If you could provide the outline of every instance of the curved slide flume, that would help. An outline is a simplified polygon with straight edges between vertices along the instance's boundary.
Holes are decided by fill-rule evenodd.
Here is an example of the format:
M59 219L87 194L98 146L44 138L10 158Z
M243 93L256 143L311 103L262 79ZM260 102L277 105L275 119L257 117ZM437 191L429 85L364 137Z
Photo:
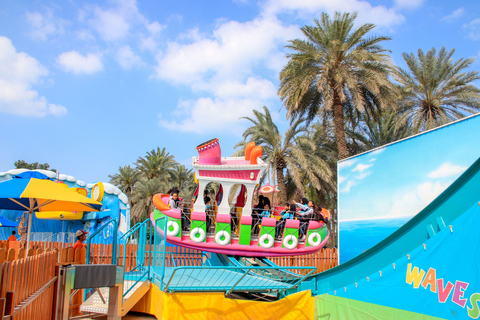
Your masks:
M395 232L373 247L356 257L334 268L314 276L310 280L309 286L312 290L312 294L323 294L343 287L377 272L384 267L391 264L400 257L405 256L411 251L421 245L464 213L480 200L480 157L455 181L441 194L420 212ZM305 282L304 286L309 284Z

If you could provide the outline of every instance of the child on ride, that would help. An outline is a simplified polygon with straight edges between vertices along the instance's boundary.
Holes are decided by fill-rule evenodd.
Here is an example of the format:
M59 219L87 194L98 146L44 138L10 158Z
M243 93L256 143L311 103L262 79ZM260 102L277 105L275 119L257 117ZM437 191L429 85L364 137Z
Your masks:
M171 194L171 196L169 200L169 205L171 209L180 209L180 200L178 196L179 193L178 190L174 189Z
M261 211L263 212L259 215L262 217L270 217L271 213L270 212L270 208L268 204L265 204L264 207L264 211Z
M286 218L287 219L293 219L294 217L294 213L296 210L295 204L293 204L285 203L284 208L280 214L281 215L281 219L276 223L276 238L282 237L281 236L285 223Z

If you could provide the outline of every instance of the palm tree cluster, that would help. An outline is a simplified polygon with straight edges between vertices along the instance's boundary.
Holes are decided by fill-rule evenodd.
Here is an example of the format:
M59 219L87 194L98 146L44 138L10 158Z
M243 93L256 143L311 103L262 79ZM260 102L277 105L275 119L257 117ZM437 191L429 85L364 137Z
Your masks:
M162 149L158 148L146 153L146 157L139 157L133 167L129 165L119 168L119 172L113 175L109 175L111 183L118 187L126 194L130 201L132 222L135 223L147 219L149 213L153 211L153 205L152 200L154 195L158 193L167 193L174 185L180 191L180 195L187 199L191 198L195 190L194 173L192 169L188 169L183 165L176 162L174 156L167 152L165 148Z
M443 47L438 53L434 47L425 54L421 49L417 54L403 54L408 70L395 66L389 56L389 51L383 48L382 43L391 39L383 36L372 36L367 34L376 26L369 23L353 28L357 14L336 12L332 20L326 12L313 25L300 28L306 39L293 39L287 47L292 52L287 54L288 62L281 71L278 93L287 111L287 116L293 123L297 117L306 117L307 121L318 120L325 125L331 125L334 135L339 159L343 159L362 151L465 117L480 110L480 89L472 84L480 78L477 71L466 71L473 63L474 59L452 60L454 50L448 51Z
M434 48L425 53L419 49L417 54L402 54L408 69L403 69L394 65L383 43L392 39L384 36L374 36L370 34L376 25L368 23L355 27L356 13L336 13L333 18L324 12L319 20L314 20L314 25L301 28L304 38L291 40L288 45L287 63L281 71L278 94L287 112L290 127L282 134L273 122L268 109L264 107L263 112L254 111L254 117L243 117L252 124L243 134L243 140L236 145L239 155L250 141L254 141L263 146L263 159L268 163L273 181L279 184L281 202L304 196L331 209L336 208L336 162L340 160L476 113L480 110L480 90L473 83L480 79L478 71L468 71L475 59L453 59L454 50L448 51L443 47L438 51Z

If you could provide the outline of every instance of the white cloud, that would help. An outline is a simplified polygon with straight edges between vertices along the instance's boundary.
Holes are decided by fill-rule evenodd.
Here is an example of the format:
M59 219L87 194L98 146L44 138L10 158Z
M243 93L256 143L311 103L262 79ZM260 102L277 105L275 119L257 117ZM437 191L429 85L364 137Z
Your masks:
M284 27L277 19L257 19L243 23L235 21L230 21L220 24L210 37L203 35L197 35L197 40L186 44L175 42L169 43L164 55L158 57L158 63L156 71L158 77L179 84L192 84L196 82L208 82L211 78L224 79L240 79L251 75L253 68L262 66L271 67L268 63L272 54L276 53L285 42L298 34L298 27ZM279 72L276 68L272 71Z
M338 175L338 185L340 185L344 180L345 182L346 178L342 176Z
M414 9L419 7L427 0L394 0L395 6L397 8L403 8Z
M268 16L277 15L281 13L293 13L305 19L318 18L322 12L326 12L332 16L336 11L347 12L359 12L358 22L363 23L370 22L383 27L391 27L399 24L405 22L405 17L397 12L392 8L388 8L382 5L372 6L369 2L360 0L339 0L335 1L327 0L299 0L295 1L287 0L268 0L264 6L264 15ZM399 1L399 4L410 2L413 4L420 1L410 0L412 1Z
M25 16L27 21L30 25L32 29L30 33L31 37L35 39L40 39L45 41L48 37L57 34L64 34L64 29L65 21L54 16L52 12L48 11L45 15L38 12L27 12Z
M277 19L256 19L243 23L232 21L220 22L211 35L203 34L197 29L193 29L182 35L179 42L172 42L168 44L164 53L157 56L156 76L171 83L188 86L194 93L202 96L195 99L180 102L176 109L182 111L182 120L165 120L172 115L164 114L159 124L172 129L171 123L181 126L180 130L194 132L212 132L234 127L236 133L243 124L238 124L238 118L249 115L253 109L259 109L264 105L271 105L271 101L277 98L275 85L271 81L260 76L259 69L276 74L280 70L276 56L280 53L286 40L298 34L298 27L284 27Z
M64 52L57 58L57 62L62 66L65 71L74 73L75 74L92 74L97 72L103 70L103 64L98 54L88 54L84 56L75 51L68 52Z
M48 70L43 66L34 58L23 52L17 52L10 39L0 36L0 112L29 116L44 116L48 114L60 115L65 114L67 109L65 107L48 103L45 97L39 95L38 92L32 89L32 85L41 82L42 78L48 74Z
M358 160L358 158L354 158L356 159L343 160L345 161L338 162L338 168L339 170L343 169L347 167L349 167L356 163Z
M369 153L369 156L377 155L381 153L387 149L385 148L382 148L378 149Z
M357 183L357 182L351 180L349 181L348 181L346 185L341 191L345 193L349 193L349 192L351 188L352 187L358 184Z
M154 22L146 24L146 27L151 34L153 35L157 35L166 27L162 25L159 22L155 21Z
M59 116L65 115L67 113L67 109L63 106L54 104L48 104L48 112L54 115Z
M448 21L450 22L455 20L461 17L465 14L465 9L462 7L459 8L455 10L450 14L446 16L445 16L440 20L444 21Z
M373 162L376 161L377 158L373 158L369 160L369 162Z
M236 134L243 132L243 124L237 120L243 116L249 115L253 109L260 109L262 105L258 104L257 100L243 99L222 99L200 98L195 100L180 101L174 113L183 119L179 121L165 119L164 115L159 114L159 125L166 128L178 131L201 133L224 132L228 132Z
M77 38L84 41L91 41L95 40L95 36L90 32L87 30L78 30L76 33Z
M418 196L416 192L411 192L405 194L400 197L397 197L398 200L393 204L391 209L388 215L388 217L394 218L399 217L412 216L418 213L425 206L421 200Z
M469 35L468 33L469 38L473 39L474 40L480 40L480 18L477 18L468 23L466 23L462 26L469 31Z
M127 34L130 28L130 26L125 17L120 13L108 10L103 10L99 8L95 8L95 17L92 22L96 30L105 41L117 41L123 39Z
M259 100L267 100L276 97L276 88L274 84L270 81L265 79L258 79L253 77L249 77L244 83L237 81L233 81L229 80L216 84L210 88L209 84L206 89L211 90L216 96L224 98L246 97L255 98Z
M426 205L430 203L432 201L446 189L451 183L451 181L445 183L441 183L437 181L437 182L434 183L430 182L426 182L417 186L417 193L419 197L423 202Z
M370 172L364 172L354 177L357 180L361 180L365 178L366 177L372 173Z
M399 217L412 216L417 214L424 208L429 204L447 188L451 183L451 181L446 183L435 182L435 183L430 182L426 182L418 185L414 192L409 192L401 196L397 197L399 199L393 204L389 213L389 217Z
M117 51L116 58L118 63L125 69L131 69L132 67L139 66L143 64L142 60L139 56L134 53L130 46L127 45L122 47Z
M443 163L440 167L433 171L428 175L428 177L433 178L441 178L453 176L457 176L464 172L467 168L465 167L453 165L447 162L448 163Z
M361 173L362 173L367 169L373 166L371 165L373 164L359 164L351 171L353 172L357 171Z

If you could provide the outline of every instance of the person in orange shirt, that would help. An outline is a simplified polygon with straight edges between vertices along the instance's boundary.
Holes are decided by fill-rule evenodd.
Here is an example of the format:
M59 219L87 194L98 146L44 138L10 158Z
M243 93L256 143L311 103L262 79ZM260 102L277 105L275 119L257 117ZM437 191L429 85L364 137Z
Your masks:
M77 241L74 245L73 247L74 251L74 255L75 255L75 251L76 249L80 249L84 247L84 246L83 242L85 241L87 237L86 236L88 233L85 231L81 229L76 232Z
M9 243L11 241L17 241L15 234L16 234L16 231L12 231L11 237L10 235L8 239Z

